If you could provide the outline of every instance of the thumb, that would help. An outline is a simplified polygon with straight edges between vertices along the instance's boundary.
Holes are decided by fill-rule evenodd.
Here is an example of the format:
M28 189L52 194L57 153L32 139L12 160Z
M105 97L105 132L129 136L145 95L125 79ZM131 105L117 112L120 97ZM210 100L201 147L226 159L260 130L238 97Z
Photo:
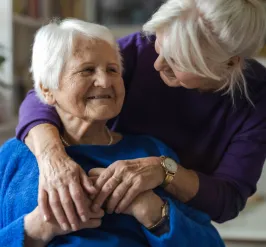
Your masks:
M94 168L92 169L88 172L89 177L90 176L100 176L100 174L107 168Z
M83 173L85 174L81 174L81 178L80 176L82 186L85 190L87 193L91 194L95 194L97 191L93 184L93 181L87 176L85 172Z

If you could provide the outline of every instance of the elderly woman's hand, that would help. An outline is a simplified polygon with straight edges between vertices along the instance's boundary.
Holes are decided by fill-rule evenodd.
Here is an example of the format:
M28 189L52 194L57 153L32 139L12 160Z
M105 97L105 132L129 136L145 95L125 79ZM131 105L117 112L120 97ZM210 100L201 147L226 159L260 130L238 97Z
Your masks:
M73 161L62 149L55 145L53 148L48 151L42 152L42 154L37 156L40 170L38 203L40 207L40 210L45 220L49 220L51 217L51 210L63 230L68 230L70 226L73 230L78 230L79 218L83 223L94 217L94 213L90 211L91 201L88 196L96 192L95 188L93 187L93 183L80 166Z
M107 212L111 214L114 210L117 213L123 212L140 193L157 187L162 184L165 177L165 172L161 164L161 158L157 157L148 157L146 158L142 158L130 160L121 160L115 162L105 169L91 169L89 173L90 176L99 176L95 184L95 186L98 191L97 195L93 202L93 209L96 213L100 209L106 200Z
M162 199L151 190L150 190L143 192L136 197L126 210L121 213L126 214L127 214L132 216L136 218L141 224L148 228L156 224L161 219L162 215L162 207L164 203Z
M38 246L46 246L55 236L64 235L73 231L70 229L64 231L58 223L56 219L52 215L49 222L43 221L42 214L39 207L36 207L33 211L25 216L24 221L25 242L25 246L31 246L29 247ZM101 219L105 212L101 211L94 217L98 217L85 222L80 222L79 226L77 230L88 228L98 228L101 224Z

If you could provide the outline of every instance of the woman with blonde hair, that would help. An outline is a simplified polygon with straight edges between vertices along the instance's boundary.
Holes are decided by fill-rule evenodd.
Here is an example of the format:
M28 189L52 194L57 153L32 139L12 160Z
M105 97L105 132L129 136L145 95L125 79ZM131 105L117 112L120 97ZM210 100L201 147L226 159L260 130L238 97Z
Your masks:
M160 186L175 197L193 207L208 213L214 221L223 222L234 218L245 206L248 197L256 191L256 184L260 176L266 153L266 69L252 58L263 46L266 34L266 16L263 1L257 0L167 0L144 26L143 30L146 35L135 33L118 40L124 63L124 78L126 90L125 103L118 119L109 122L109 126L122 133L139 134L149 134L163 141L172 148L180 156L180 162L169 162L169 157L146 157L135 159L116 161L100 174L94 186L97 193L93 202L92 208L95 213L106 203L109 212L121 212L142 192ZM58 201L60 206L62 196L59 187L69 192L69 186L74 184L76 189L66 196L72 205L67 210L74 217L81 217L72 207L77 204L85 210L80 198L85 194L84 189L91 185L84 177L77 164L65 152L64 145L75 145L75 139L68 138L63 144L58 133L62 126L54 108L42 104L35 95L31 90L20 108L20 120L17 129L17 137L25 142L37 157L40 170L39 199L40 210L48 221L53 210L49 210L49 199L55 190L59 194ZM60 220L64 222L72 221L61 209ZM52 69L46 73L53 74Z

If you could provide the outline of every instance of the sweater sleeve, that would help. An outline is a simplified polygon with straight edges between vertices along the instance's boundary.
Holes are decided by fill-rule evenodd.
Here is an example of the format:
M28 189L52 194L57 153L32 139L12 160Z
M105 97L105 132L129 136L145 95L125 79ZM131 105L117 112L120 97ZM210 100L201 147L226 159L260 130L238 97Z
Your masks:
M21 216L21 217L17 219L5 227L4 228L0 228L0 246L3 247L23 247L24 245L24 216Z
M160 236L156 236L144 227L143 226L143 230L151 246L158 247L162 246L185 247L195 246L200 247L223 247L225 246L219 234L215 228L211 223L209 216L199 211L192 209L185 205L171 199L167 199L169 206L169 221L170 231Z
M0 203L0 247L23 247L24 239L24 215L21 216L13 221L9 222L6 216L6 212L2 210L7 207L4 206L4 199L7 198L6 193L7 189L6 182L7 184L7 179L5 175L8 169L8 165L10 156L10 152L9 143L15 143L12 140L7 142L0 147ZM14 144L11 148L15 149L16 145ZM13 155L16 155L17 151L16 153Z
M47 123L48 123L52 124L58 128L60 128L61 124L60 119L54 107L44 104L38 99L34 90L30 90L32 91L29 91L26 97L22 103L20 107L19 114L19 121L18 125L16 129L16 137L21 140L24 141L25 138L30 130L34 127L40 124Z
M214 221L221 223L234 218L238 215L240 211L244 209L247 200L256 190L256 185L260 177L266 156L266 127L265 100L256 104L256 108L250 113L244 125L234 137L224 154L217 169L213 173L209 175L198 173L200 184L199 190L197 194L189 203L189 205L203 211L208 213Z

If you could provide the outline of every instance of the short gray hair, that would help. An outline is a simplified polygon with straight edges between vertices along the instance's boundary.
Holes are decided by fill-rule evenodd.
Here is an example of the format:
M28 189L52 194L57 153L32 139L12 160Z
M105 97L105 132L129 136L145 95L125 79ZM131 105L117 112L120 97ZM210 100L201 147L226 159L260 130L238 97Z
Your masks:
M224 89L233 96L236 87L243 91L249 100L245 78L243 72L245 65L244 59L254 56L262 47L265 41L266 33L266 12L261 0L167 0L143 27L143 31L148 35L158 32L162 34L164 38L162 42L162 53L168 63L171 64L181 71L190 72L209 78L216 80L225 81L224 86L220 89ZM239 65L228 69L228 63L230 59L237 56L241 58Z
M36 33L33 45L32 56L32 62L30 70L33 78L35 90L41 101L45 103L45 101L41 91L40 85L42 84L45 88L52 89L57 89L59 86L59 78L65 64L72 51L74 39L77 35L81 35L91 40L102 40L108 43L116 50L121 70L122 72L122 61L119 48L114 37L109 29L101 25L96 24L74 19L66 19L62 21L55 20L40 28Z

